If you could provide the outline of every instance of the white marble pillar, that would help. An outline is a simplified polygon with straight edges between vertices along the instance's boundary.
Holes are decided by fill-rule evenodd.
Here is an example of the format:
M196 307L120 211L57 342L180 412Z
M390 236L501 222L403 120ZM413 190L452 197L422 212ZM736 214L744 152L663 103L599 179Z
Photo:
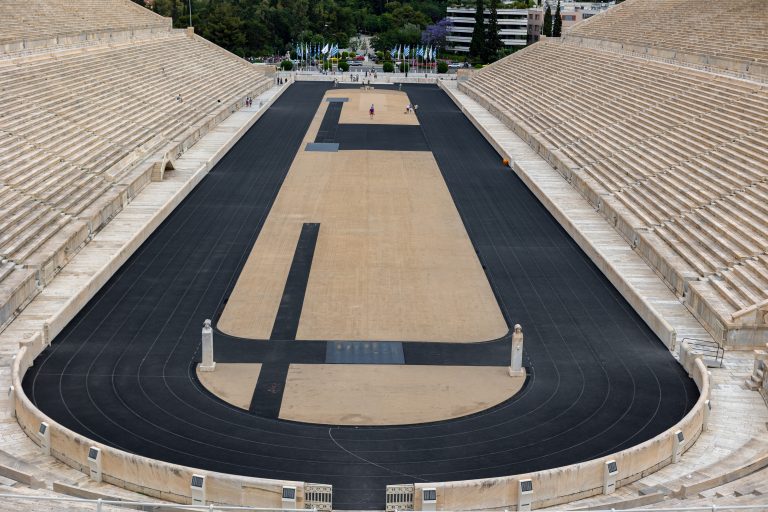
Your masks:
M199 367L200 371L207 372L211 372L215 370L216 364L214 360L213 347L213 333L210 319L206 319L202 331L202 362Z
M516 323L512 337L511 358L511 365L509 368L509 375L513 377L525 376L526 372L522 365L523 343L523 333L520 325Z

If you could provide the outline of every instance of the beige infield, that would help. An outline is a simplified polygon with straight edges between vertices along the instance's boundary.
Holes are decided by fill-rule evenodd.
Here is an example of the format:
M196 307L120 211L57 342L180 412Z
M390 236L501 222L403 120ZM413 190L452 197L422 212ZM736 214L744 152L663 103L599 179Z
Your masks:
M307 152L301 146L217 326L220 330L235 336L254 339L269 339L303 222L321 223L296 339L303 340L365 340L475 342L501 338L508 330L491 289L432 153L428 152L367 151ZM343 96L351 99L342 108L342 120L353 123L369 122L366 104L376 103L378 122L396 118L416 121L416 115L401 114L409 99L405 93L394 91L330 90L328 96ZM313 141L328 104L323 101L304 140Z
M245 339L265 340L270 338L303 223L320 223L296 336L296 340L478 342L496 339L507 334L507 326L432 152L366 150L329 152L304 151L306 142L313 142L329 103L321 103L217 325L222 331ZM439 421L479 412L507 400L521 389L525 377L510 377L504 367L382 365L372 364L290 364L279 413L281 419L335 425L392 425ZM417 115L403 113L410 98L400 91L331 89L325 97L343 97L340 123L365 124L418 125ZM249 410L261 368L259 364L218 364L214 373L197 373L206 388L234 406ZM375 104L375 120L369 120L368 107Z
M290 366L280 414L280 419L339 425L387 425L432 422L463 416L481 411L505 401L520 390L524 382L524 377L510 377L505 367L421 366L389 365L297 365Z
M363 123L405 125L419 125L417 117L413 112L406 114L406 106L411 103L406 94L398 91L384 90L361 90L350 93L350 89L335 89L327 92L326 97L344 97L348 99L342 110L339 122L343 124L356 124ZM369 114L369 107L374 104L375 117L371 120Z
M319 365L292 364L289 369L279 417L286 420L337 425L391 425L439 421L476 413L499 404L516 394L524 384L525 377L510 377L504 367L372 365L323 364ZM215 372L198 372L201 383L211 392L232 405L248 411L261 364L218 364Z
M248 411L261 369L261 363L218 363L214 372L201 372L198 365L196 372L200 381L206 389L223 400L240 408Z

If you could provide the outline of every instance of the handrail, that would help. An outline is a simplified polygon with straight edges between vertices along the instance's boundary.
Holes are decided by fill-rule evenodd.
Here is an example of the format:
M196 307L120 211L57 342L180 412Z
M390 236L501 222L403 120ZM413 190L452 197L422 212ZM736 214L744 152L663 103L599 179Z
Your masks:
M167 503L151 502L143 502L113 499L93 499L69 497L51 496L41 496L10 494L0 494L0 504L5 499L53 502L74 503L89 504L97 506L97 511L102 506L112 506L126 508L130 507L143 508L141 509L156 507L166 510L220 511L227 511L234 510L239 511L262 512L306 512L310 510L313 512L317 512L316 508L308 509L263 508L246 506L218 505L211 504L207 505L187 505Z
M37 496L10 494L0 494L0 503L5 499L29 501L64 502L90 504L99 507L105 505L124 507L162 507L166 509L208 511L227 511L231 510L261 512L309 512L307 511L317 512L317 509L288 509L264 508L241 506L215 505L186 505L150 502L143 502L97 499L73 498L50 496ZM744 505L726 505L718 506L714 504L707 506L653 508L653 512L692 512L701 511L712 512L719 509L738 510L768 510L768 498L764 504ZM622 509L622 512L648 512L648 508ZM615 512L617 509L592 509L591 512ZM570 512L559 510L550 510L550 512Z
M714 358L715 363L717 363L719 367L722 367L725 349L717 342L704 339L689 337L684 337L681 342L687 342L698 353L700 353L705 356L709 356Z

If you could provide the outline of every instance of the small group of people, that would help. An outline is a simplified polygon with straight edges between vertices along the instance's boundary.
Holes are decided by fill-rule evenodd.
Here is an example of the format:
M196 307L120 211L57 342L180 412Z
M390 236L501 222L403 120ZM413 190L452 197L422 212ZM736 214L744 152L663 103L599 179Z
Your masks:
M277 80L277 84L280 85L281 85L285 84L289 82L289 79L287 78L282 77L278 76Z
M418 108L418 105L413 105L409 103L408 103L405 108L404 114L409 114L413 112Z
M373 70L369 71L365 71L365 77L368 78L369 76L376 80L377 76L377 72Z
M250 97L246 97L245 102L245 106L247 107L251 107L253 103L253 99Z

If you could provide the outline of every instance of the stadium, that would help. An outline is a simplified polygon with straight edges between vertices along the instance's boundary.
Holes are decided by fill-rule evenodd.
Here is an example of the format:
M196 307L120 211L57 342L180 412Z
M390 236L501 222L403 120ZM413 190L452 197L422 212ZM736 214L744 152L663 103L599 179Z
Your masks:
M251 63L129 0L6 0L0 3L0 280L0 510L489 510L768 509L768 143L768 17L758 0L717 3L688 0L629 0L478 70L462 69L453 75L382 73L360 84L325 74L277 72L274 66Z

